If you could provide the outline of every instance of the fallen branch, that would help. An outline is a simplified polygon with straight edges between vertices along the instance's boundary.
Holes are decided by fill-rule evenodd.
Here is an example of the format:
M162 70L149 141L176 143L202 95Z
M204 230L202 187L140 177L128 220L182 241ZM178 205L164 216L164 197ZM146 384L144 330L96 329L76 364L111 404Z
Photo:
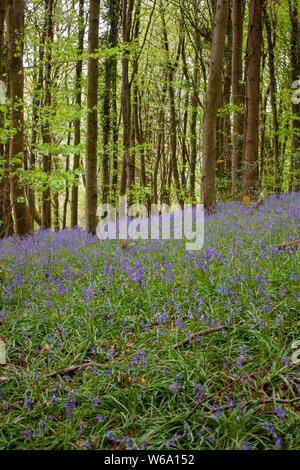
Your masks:
M250 400L248 401L244 400L239 403L247 404L256 405L268 403L272 403L277 404L277 403L286 404L292 404L296 403L300 401L300 397L295 397L297 398L289 399L282 399L278 398L274 399L272 398L264 400ZM225 405L224 407L220 406L221 407L215 407L210 410L213 414L217 411L221 411L225 410L230 409L234 406L231 405ZM204 406L208 407L210 406L206 404Z
M216 332L229 329L229 327L227 326L219 326L221 327L209 328L211 329L202 330L198 332L192 334L187 338L181 342L177 343L171 347L173 348L171 349L175 349L181 346L186 344L191 341L196 337L205 335Z
M108 364L101 364L94 362L88 362L82 364L68 367L68 368L57 370L45 375L46 378L48 378L56 376L56 375L69 374L78 370L79 370L84 367L95 367L93 366L105 368L108 367Z
M259 371L259 370L249 374L246 374L238 378L220 390L212 393L198 402L187 416L186 419L187 420L193 415L200 405L212 398L214 398L225 391L229 388L230 388L237 383L245 380L257 374L265 372L266 371Z

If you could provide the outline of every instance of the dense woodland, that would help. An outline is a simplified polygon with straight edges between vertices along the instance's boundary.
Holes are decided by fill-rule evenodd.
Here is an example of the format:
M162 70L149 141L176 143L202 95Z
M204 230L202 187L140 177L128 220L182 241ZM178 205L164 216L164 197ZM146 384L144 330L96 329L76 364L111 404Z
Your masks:
M299 252L300 191L300 69L299 0L0 0L0 450L104 450L104 464L123 463L121 450L146 451L155 464L203 463L202 457L189 452L202 450L300 450L300 377ZM117 224L106 224L116 208ZM122 195L131 211L123 214Z
M297 96L300 72L299 0L115 0L0 0L0 78L1 82L0 135L1 172L0 195L1 236L23 235L39 228L56 230L82 225L95 234L97 221L97 208L100 203L116 203L120 195L127 195L131 202L142 202L150 209L151 204L193 203L202 202L211 212L218 201L235 200L247 195L251 200L274 192L300 191L299 176L300 105Z

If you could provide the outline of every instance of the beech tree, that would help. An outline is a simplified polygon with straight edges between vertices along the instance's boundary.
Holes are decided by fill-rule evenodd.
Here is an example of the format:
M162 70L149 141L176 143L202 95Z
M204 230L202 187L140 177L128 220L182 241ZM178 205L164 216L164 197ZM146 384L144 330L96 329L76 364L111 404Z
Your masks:
M77 110L78 114L81 110L82 102L82 75L83 61L82 57L84 44L84 35L85 31L84 22L84 0L79 0L78 27L78 43L77 50L78 58L76 62L75 83L75 101L77 106ZM72 186L71 211L71 227L74 227L78 225L78 184ZM80 145L81 141L81 121L80 117L76 117L74 121L74 145L76 146ZM80 162L80 153L76 152L74 156L73 165L73 170L75 171L79 168Z
M90 0L89 24L88 41L88 51L89 55L88 62L88 75L87 98L87 124L85 176L86 182L86 200L85 210L87 231L95 234L97 223L97 158L98 150L97 146L98 136L98 113L97 109L98 101L98 59L95 55L99 46L99 26L100 0Z
M292 111L293 115L292 126L292 149L291 170L290 189L299 192L300 190L300 106L299 99L294 99L292 102ZM291 26L291 53L292 83L299 87L300 73L300 64L299 53L300 47L299 28L299 24L298 20L299 14L298 4L297 0L289 0L289 11Z
M209 75L207 89L205 97L205 103L203 129L203 159L202 176L201 199L205 208L210 210L215 208L216 204L216 132L217 112L220 104L221 92L221 81L223 65L225 38L228 13L228 0L218 0L217 2L213 30L213 35Z
M18 172L22 167L22 163L24 156L24 118L23 109L24 89L23 66L23 43L24 21L24 0L11 0L6 3L6 18L8 33L8 63L9 85L11 105L10 114L10 124L15 131L14 135L10 138L9 154L11 178L11 197L14 216L15 230L18 235L24 235L29 232L31 227L29 211L25 196L24 186L20 184Z
M245 100L245 92L243 82L243 28L244 16L245 0L233 0L232 5L232 103L234 107L233 128L232 159L232 194L237 195L241 188L241 174L243 149L244 113L242 107Z
M246 57L245 61L246 65L245 73L246 83L246 103L245 126L244 137L243 160L244 169L242 183L243 194L255 195L257 191L258 178L259 174L258 169L259 116L260 94L260 79L261 61L262 39L262 27L263 9L264 1L260 0L250 0L248 31Z
M51 79L52 65L52 54L53 32L53 0L45 0L45 35L46 51L45 74L45 118L42 125L43 143L47 149L43 156L43 170L47 176L51 174L52 158L51 153L49 150L52 141L50 123L52 95L52 83ZM51 227L51 190L48 185L42 194L42 227L46 229Z

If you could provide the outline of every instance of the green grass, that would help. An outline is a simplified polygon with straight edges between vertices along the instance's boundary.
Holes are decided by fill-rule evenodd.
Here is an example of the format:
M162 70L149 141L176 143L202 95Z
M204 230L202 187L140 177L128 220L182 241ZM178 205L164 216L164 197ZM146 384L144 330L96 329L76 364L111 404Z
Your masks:
M271 245L298 238L298 200L295 195L277 200L273 198L258 211L244 209L238 204L224 206L207 222L206 245L200 254L186 254L183 242L146 243L136 242L125 247L118 242L102 243L78 230L55 233L43 232L27 240L8 240L1 242L1 261L7 273L2 285L1 335L6 339L7 364L0 367L0 449L156 449L263 449L300 449L300 402L281 403L277 400L291 400L299 398L300 366L292 363L292 343L300 338L300 322L297 308L299 249L276 249ZM188 335L215 325L230 325L227 331L210 334L176 349L170 347ZM50 372L92 361L105 366L85 367L74 372L47 377ZM71 402L76 398L74 409Z

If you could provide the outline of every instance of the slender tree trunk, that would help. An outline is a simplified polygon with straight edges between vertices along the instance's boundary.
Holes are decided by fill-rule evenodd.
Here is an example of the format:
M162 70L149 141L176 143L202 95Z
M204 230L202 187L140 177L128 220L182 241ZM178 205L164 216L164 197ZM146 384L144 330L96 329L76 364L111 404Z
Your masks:
M297 192L300 192L300 104L298 98L298 103L294 99L292 105L293 118L292 127L292 157L291 162L292 172L290 189ZM300 44L298 16L297 0L289 0L289 5L290 19L292 28L291 41L291 55L292 77L292 81L293 85L297 80L300 80L300 57L299 59ZM299 89L299 82L296 88Z
M278 133L279 129L278 116L276 102L276 87L277 89L276 80L274 62L274 50L276 43L276 37L274 31L274 38L272 38L272 33L271 28L270 19L268 15L266 7L264 7L264 19L266 30L268 49L270 84L270 98L272 111L273 127L273 144L274 156L275 178L275 186L274 188L276 193L281 193L281 178L282 174L281 167L279 159L279 142Z
M213 210L216 205L216 132L217 112L220 104L221 92L221 83L223 66L225 39L228 11L228 0L217 0L216 12L214 22L212 48L210 64L210 69L208 83L205 99L204 119L203 128L203 159L202 176L201 199L206 209Z
M39 54L37 70L34 70L34 93L32 105L32 132L30 154L30 169L35 170L36 160L37 142L38 134L37 130L38 126L39 111L41 106L41 92L43 88L44 70L43 62L44 60L44 52L46 28L47 24L45 19L45 24L40 38L39 49ZM29 208L31 219L32 229L34 229L34 221L41 225L42 221L40 216L35 206L35 191L33 186L29 186L28 199Z
M83 64L82 57L84 37L85 30L84 25L84 0L80 0L79 3L78 28L78 43L77 50L78 58L76 62L75 89L75 101L77 108L78 114L81 110L82 98L82 94L81 90L82 84L82 70ZM78 225L78 184L72 186L71 199L71 226L72 228ZM74 145L79 146L81 142L81 120L79 116L74 120ZM79 168L80 162L80 154L79 152L74 155L73 164L73 171L75 171Z
M1 0L0 3L0 70L1 92L1 103L2 105L5 99L2 95L5 91L4 86L3 88L4 83L3 78L3 57L4 35L5 8L5 0ZM4 204L3 204L5 196L4 191L5 176L4 175L4 165L5 164L1 165L3 171L0 177L0 233L0 237L4 237L4 231L5 223L4 216L5 218L4 209ZM4 144L0 143L0 155L4 160ZM3 127L3 123L4 113L0 110L0 127Z
M154 167L153 172L153 204L158 204L158 175L159 167L161 160L162 154L164 151L164 137L165 115L165 104L167 89L167 83L165 79L165 82L160 100L161 106L159 112L157 124L157 136L156 151L156 155Z
M193 92L191 102L192 108L192 112L190 128L191 136L191 151L190 174L190 199L194 202L196 201L195 186L196 171L197 151L197 123L199 103L199 83L200 79L199 66L199 52L201 47L199 35L195 31L195 54L194 67L193 88Z
M111 95L112 109L111 123L112 131L112 154L113 164L112 181L111 192L113 201L115 201L117 197L118 175L118 164L119 142L119 122L118 118L117 95L117 74L118 60L116 56L113 61L112 72L112 97ZM118 37L117 40L116 46L118 43Z
M260 169L259 176L260 174L260 179L259 183L261 187L263 186L265 167L265 144L266 122L266 112L267 104L270 88L269 86L263 101L261 112L260 133Z
M185 105L184 117L183 121L183 125L182 148L182 160L181 179L182 197L183 195L184 199L188 196L188 189L186 183L187 172L187 168L189 160L189 155L186 143L187 137L187 129L189 114L188 105L189 107L189 99L190 95L189 90L189 88L186 92Z
M53 225L54 229L56 232L59 231L60 227L59 212L59 194L56 192L54 192L53 197ZM55 166L55 170L57 170L58 166L56 160L54 164Z
M263 0L250 0L246 61L246 101L245 134L244 142L243 157L244 170L242 184L242 195L256 196L257 190L259 173L258 168L258 152L259 130L260 83L261 56L262 44L262 32Z
M98 59L90 56L95 53L99 46L99 26L100 0L90 0L89 32L88 35L88 52L89 52L88 67L87 109L88 111L87 122L86 153L86 198L85 203L86 223L87 231L92 234L96 234L97 218L97 152L98 130L97 108L98 102Z
M109 165L110 155L111 155L109 143L110 141L112 112L111 108L112 82L114 74L114 68L116 59L115 55L110 55L105 60L105 86L103 100L103 117L102 121L103 143L102 168L102 203L104 204L108 202L110 184ZM109 12L110 26L108 42L108 48L115 48L118 43L119 6L119 0L110 0L109 5Z
M8 49L9 71L10 88L11 110L11 127L17 130L15 134L11 139L9 151L10 161L10 169L12 173L11 180L12 204L15 220L15 230L17 235L24 235L29 232L31 228L29 210L25 198L25 194L24 187L19 184L18 171L22 166L22 160L24 157L24 120L23 110L24 88L23 57L24 10L24 0L11 0L6 3L7 9L6 13L8 33Z
M231 128L231 121L229 113L225 111L222 117L223 148L222 150L224 163L224 190L227 195L231 192L232 157L232 148L231 141L232 143ZM225 62L226 66L224 71L223 90L223 107L226 107L230 105L231 89L231 81L232 73L231 75L232 65L232 23L231 19L232 15L232 11L229 7L229 14L227 26L227 41L225 49Z
M47 24L46 41L46 53L45 76L45 121L42 127L43 139L43 144L47 146L51 144L52 140L51 136L50 121L52 98L51 82L52 62L53 25L53 0L45 0L46 10L45 12ZM51 190L48 186L42 193L42 228L47 229L51 227ZM51 175L52 158L51 153L49 151L43 155L43 170L47 175Z
M170 53L169 43L167 33L167 29L163 10L162 10L163 29L163 33L164 47L166 52L168 64L168 86L170 105L170 125L171 147L171 161L172 171L176 193L177 200L179 205L183 206L183 200L181 192L180 178L178 169L177 158L177 121L176 114L174 81L174 75L177 68L179 64L179 60L181 52L183 42L182 37L180 37L177 49L177 55L174 64L171 58Z
M123 125L123 143L124 155L126 166L128 186L127 188L129 193L129 205L131 205L133 195L132 194L132 190L134 185L135 173L135 169L132 154L130 149L131 145L131 121L132 123L131 114L132 113L131 106L131 93L129 79L129 52L128 47L131 37L132 21L132 17L135 0L123 0L123 16L122 20L123 28L123 43L124 49L122 63L122 103ZM121 186L121 194L124 193L124 182ZM123 176L125 170L123 166Z
M65 192L65 196L63 208L63 215L62 228L65 229L67 224L67 210L69 202L69 195L70 191L69 190L69 185L67 181L66 183ZM68 134L67 145L70 146L71 140L71 135L72 123L69 123L69 130ZM70 157L71 156L67 155L66 160L66 165L65 169L66 173L68 173L70 168Z
M1 157L2 155L4 160L3 169L3 175L1 179L1 219L2 223L0 232L1 238L13 235L14 231L14 226L12 214L11 200L10 196L11 192L10 183L9 143L1 145ZM1 0L0 7L0 46L1 68L1 72L0 79L3 80L3 57L4 35L5 6L5 1ZM10 87L8 73L6 73L6 90L4 88L5 96L10 96ZM5 118L5 114L0 114L0 120L1 118L0 126L2 126L3 120ZM6 72L8 65L6 60ZM5 85L4 80L2 86Z
M1 226L1 237L8 237L14 234L14 226L12 214L11 198L10 197L11 193L10 176L9 148L9 142L2 145L2 153L4 161L3 168L4 173L3 174L1 182L1 187L3 188L2 195L2 219L3 224ZM10 86L8 73L6 73L6 96L9 97L10 95ZM2 118L5 118L6 113L10 113L8 106L6 111ZM6 72L9 65L6 60Z
M244 116L243 110L241 109L245 101L245 90L242 81L242 72L243 34L244 12L245 0L233 0L232 7L232 102L235 108L234 112L233 125L232 158L232 191L233 195L237 195L241 189L241 175L243 148Z

